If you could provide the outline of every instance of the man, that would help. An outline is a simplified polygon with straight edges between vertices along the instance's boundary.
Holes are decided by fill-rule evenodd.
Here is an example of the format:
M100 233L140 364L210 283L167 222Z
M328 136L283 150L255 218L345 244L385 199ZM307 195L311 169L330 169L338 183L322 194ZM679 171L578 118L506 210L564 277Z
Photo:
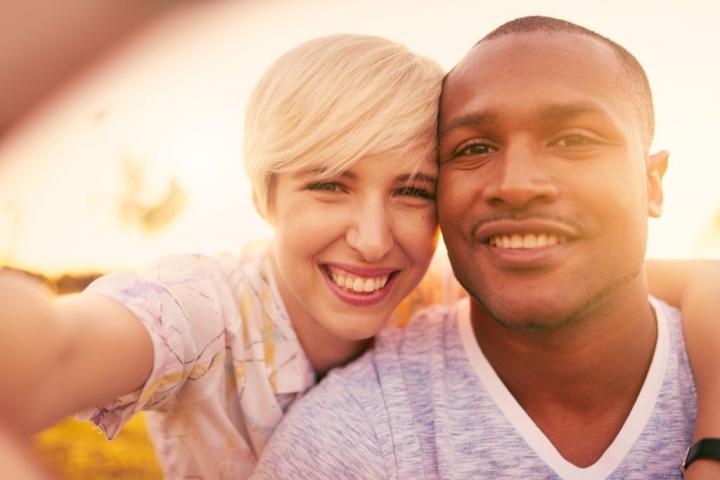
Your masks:
M659 216L662 205L661 180L667 165L667 153L648 154L653 132L653 112L649 87L643 69L625 49L594 33L560 20L528 16L505 24L480 41L447 77L440 106L438 215L454 272L472 298L454 309L429 309L403 331L390 331L380 337L373 352L339 373L333 374L291 412L266 450L256 474L261 477L304 478L665 478L679 476L679 461L691 441L695 412L694 386L683 343L678 312L656 301L649 302L643 271L648 216Z

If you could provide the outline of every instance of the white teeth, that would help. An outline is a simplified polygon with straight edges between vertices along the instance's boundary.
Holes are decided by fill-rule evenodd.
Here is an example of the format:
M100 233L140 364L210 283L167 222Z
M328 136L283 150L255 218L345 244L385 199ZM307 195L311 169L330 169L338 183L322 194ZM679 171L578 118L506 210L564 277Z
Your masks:
M525 235L523 238L523 242L522 247L527 249L531 248L535 248L537 243L537 237L534 235Z
M491 246L508 249L529 249L540 248L548 246L552 246L566 242L567 238L561 235L540 233L542 234L523 234L497 235L490 238L488 242Z
M369 278L357 276L344 271L341 272L334 269L328 269L329 271L330 277L337 285L346 290L358 293L372 293L382 288L388 283L389 275Z
M364 282L363 280L359 278L355 278L353 282L352 289L357 292L362 292L364 289Z
M537 238L536 247L540 248L541 247L545 247L547 244L547 236L544 234L540 234Z

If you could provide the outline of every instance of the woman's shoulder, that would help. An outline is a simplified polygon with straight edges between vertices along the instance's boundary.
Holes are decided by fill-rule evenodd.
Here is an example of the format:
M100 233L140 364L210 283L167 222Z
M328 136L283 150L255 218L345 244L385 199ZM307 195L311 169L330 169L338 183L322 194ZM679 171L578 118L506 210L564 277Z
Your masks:
M133 285L144 285L148 288L171 290L177 289L206 290L229 289L234 290L251 282L257 287L270 283L271 276L268 259L265 251L253 250L244 250L240 253L224 252L212 255L193 253L180 253L162 257L144 266L135 269L110 273L97 279L91 287L135 284Z

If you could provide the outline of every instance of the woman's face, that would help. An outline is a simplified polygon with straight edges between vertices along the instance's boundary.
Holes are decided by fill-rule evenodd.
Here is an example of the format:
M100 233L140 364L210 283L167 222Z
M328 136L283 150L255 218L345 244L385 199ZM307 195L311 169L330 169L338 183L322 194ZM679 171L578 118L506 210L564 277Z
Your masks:
M421 149L403 153L391 152L365 157L337 178L324 177L317 170L279 175L275 181L271 217L274 228L273 259L278 286L296 328L309 325L319 326L333 337L348 340L364 339L376 334L398 304L419 282L427 269L437 241L437 225L435 203L436 164L432 158L427 158L417 167Z

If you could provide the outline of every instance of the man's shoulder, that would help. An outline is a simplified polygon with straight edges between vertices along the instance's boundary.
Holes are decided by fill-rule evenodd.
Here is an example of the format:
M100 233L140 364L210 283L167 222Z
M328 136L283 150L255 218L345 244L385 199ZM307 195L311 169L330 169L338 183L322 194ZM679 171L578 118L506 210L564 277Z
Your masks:
M366 354L348 367L332 371L321 383L292 405L288 413L275 431L264 451L253 478L306 478L310 475L319 479L338 478L339 474L350 475L346 478L384 478L386 474L383 450L378 438L376 415L378 402L372 399L378 397L379 391L371 356Z
M328 374L307 396L315 396L320 399L330 399L340 395L348 398L356 394L361 394L368 391L374 386L378 385L377 378L376 361L373 350L370 350L354 361L346 366L333 369Z
M455 305L433 305L417 312L406 325L398 326L389 326L383 329L377 336L375 340L375 345L372 361L376 362L383 362L387 356L393 357L408 358L427 353L432 350L440 348L444 338L455 331L457 322L457 314L460 303L468 300L461 300Z
M408 366L417 363L426 364L426 355L440 351L445 338L455 325L455 315L456 307L438 305L427 308L417 313L408 325L386 327L376 337L374 347L353 362L344 367L333 369L320 384L310 391L302 400L303 409L320 412L329 410L347 412L365 409L372 409L387 402L387 395L400 395L401 386L409 379L405 375Z
M403 325L390 325L386 327L378 334L377 339L388 342L397 342L420 338L430 330L442 329L446 327L448 323L454 321L458 305L464 300L460 300L458 303L450 305L438 304L429 306L422 309L415 313L407 323Z
M293 422L299 429L304 421L318 416L331 417L372 419L382 424L387 421L385 409L391 404L406 400L406 390L415 387L414 377L426 377L415 366L421 366L423 371L430 361L428 355L437 355L447 343L446 338L455 329L456 306L432 306L417 313L409 324L401 327L387 327L377 336L374 347L347 366L334 369L314 388L290 409L295 413Z

